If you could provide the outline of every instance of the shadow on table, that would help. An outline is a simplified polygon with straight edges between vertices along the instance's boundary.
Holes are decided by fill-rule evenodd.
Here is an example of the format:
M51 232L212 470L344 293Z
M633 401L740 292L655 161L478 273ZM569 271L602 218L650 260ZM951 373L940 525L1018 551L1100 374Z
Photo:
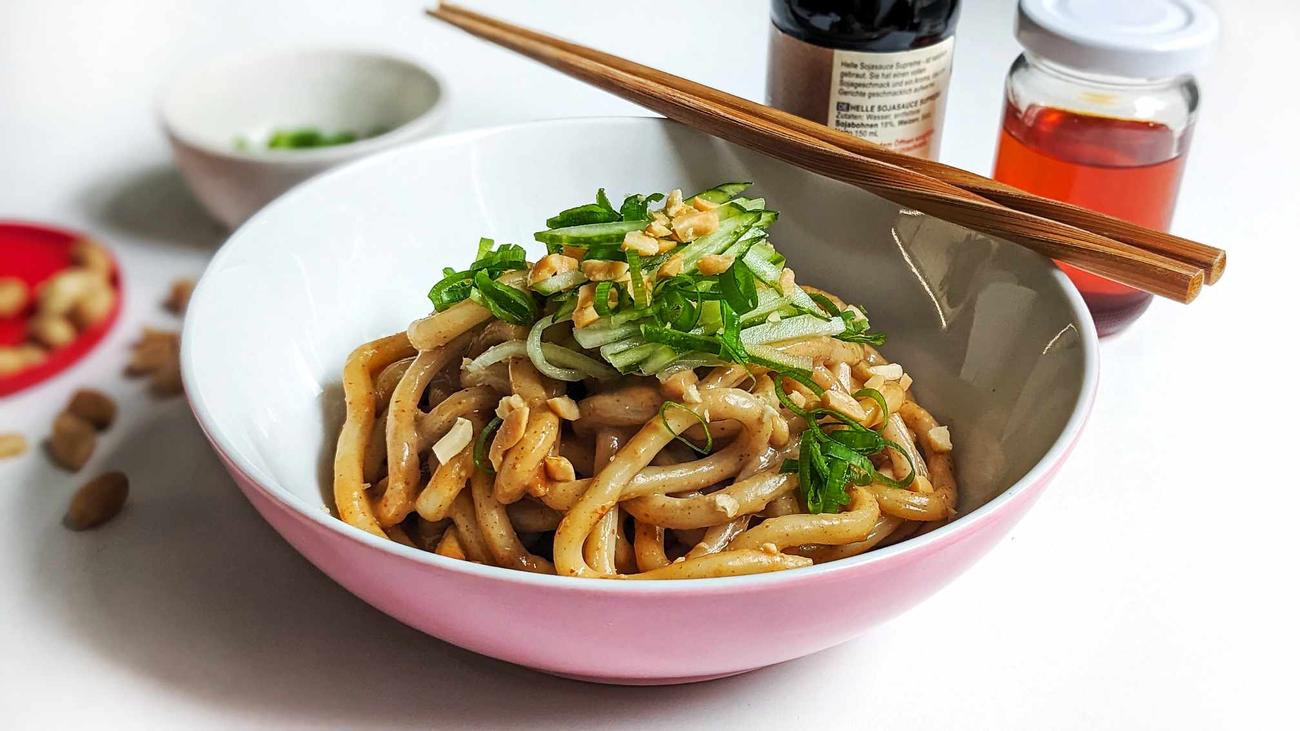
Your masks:
M86 647L174 692L229 711L231 719L253 717L274 727L278 718L296 725L485 727L592 726L665 720L669 716L707 719L723 705L737 703L779 668L704 684L663 688L604 687L553 678L465 652L400 624L347 593L301 558L266 525L238 492L207 445L182 400L175 399L151 411L145 422L115 426L96 461L104 469L121 469L132 477L131 496L124 512L99 530L76 534L42 521L32 521L35 563L32 590ZM66 492L32 490L24 514L58 516Z
M177 170L169 165L156 165L124 175L116 175L109 179L97 181L82 193L82 202L91 218L104 229L140 238L201 249L214 249L228 236L223 226L208 215L193 197Z

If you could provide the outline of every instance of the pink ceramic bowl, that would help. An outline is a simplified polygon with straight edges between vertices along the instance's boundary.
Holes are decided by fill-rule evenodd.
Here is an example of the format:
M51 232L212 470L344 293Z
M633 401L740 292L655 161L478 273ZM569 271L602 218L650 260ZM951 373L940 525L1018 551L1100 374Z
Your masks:
M358 597L405 623L466 649L555 674L602 682L638 684L689 682L744 672L834 646L921 601L977 560L1014 525L1059 468L1082 428L1097 383L1096 335L1080 297L1049 261L1004 242L988 239L659 119L558 120L430 139L327 173L278 200L239 229L209 266L189 306L182 343L184 379L197 418L239 486L263 517L311 562ZM451 560L375 538L340 522L329 513L332 451L342 411L339 375L346 353L363 341L401 329L429 309L424 294L444 265L464 265L481 235L526 243L547 214L590 198L598 186L616 193L695 188L745 178L782 213L773 235L804 280L866 304L874 324L891 336L885 352L907 366L922 400L952 429L962 490L960 518L924 536L844 561L777 574L680 582L616 582L533 575Z

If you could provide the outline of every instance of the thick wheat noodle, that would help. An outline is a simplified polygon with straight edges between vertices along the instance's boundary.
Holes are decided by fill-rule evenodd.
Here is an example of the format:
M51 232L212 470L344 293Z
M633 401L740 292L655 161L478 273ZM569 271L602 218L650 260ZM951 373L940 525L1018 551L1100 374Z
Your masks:
M462 333L442 347L420 352L399 381L388 407L386 420L388 485L376 507L377 518L382 525L393 525L404 519L413 509L418 490L420 450L416 422L422 397L433 376L450 362L460 357L472 336L468 333Z
M691 462L660 466L648 466L634 477L624 489L623 496L628 499L652 494L698 490L714 485L737 474L760 444L759 438L746 436L721 449ZM577 480L552 483L548 492L542 499L554 510L568 511L591 485L593 478L582 478ZM659 422L657 415L653 422ZM765 435L761 441L766 443Z
M812 558L816 564L859 555L875 547L891 535L898 527L906 522L893 516L881 515L863 540L839 545L803 546L787 550L792 553Z
M889 413L891 414L897 411L905 399L906 394L897 382L891 381L885 383L879 390L885 401ZM868 417L861 423L875 429L880 423L881 411L879 404L873 399L868 396L857 400Z
M584 494L565 516L556 532L554 553L557 572L563 575L597 577L603 575L586 563L581 550L587 536L602 516L616 506L624 488L675 435L698 419L706 411L719 418L736 418L753 430L766 421L765 404L747 392L729 388L717 388L704 391L702 403L665 412L664 418L650 421L622 448L614 460L600 470Z
M423 520L435 522L446 518L454 501L467 484L470 476L474 471L472 447L467 447L443 464L437 465L425 487L421 491L415 501L415 510ZM475 423L476 429L481 428L481 420Z
M376 413L373 378L375 373L394 361L410 356L413 351L404 333L398 333L361 345L350 354L344 367L343 384L346 408L345 420L340 432L334 459L334 499L340 518L349 524L378 536L386 536L376 519L364 481L364 460L371 429Z
M644 521L672 529L709 527L732 520L738 516L760 512L773 499L794 490L798 484L798 475L773 472L761 472L710 494L690 497L675 497L667 495L651 495L622 502L624 509L639 521Z
M616 508L602 515L586 538L583 547L583 559L595 570L603 574L617 574L616 561L616 545L620 511ZM607 466L613 460L625 440L619 431L607 428L599 431L596 435L596 441L594 461L596 465Z
M639 427L657 416L664 399L658 387L647 383L635 383L594 394L578 402L580 417L575 426L590 430L610 426Z
M946 521L955 513L957 489L950 455L936 448L929 430L938 425L930 414L914 402L908 401L902 406L899 414L903 421L919 433L932 492L924 493L874 483L869 488L877 498L883 512L903 519L917 521Z
M464 388L475 387L485 387L497 394L498 398L502 395L512 394L507 363L503 361L481 368L476 368L472 370L467 368L462 369L460 384Z
M579 439L567 438L562 430L561 436L558 440L558 448L559 454L569 460L577 474L589 475L594 473L594 449L589 439Z
M531 498L526 498L506 506L513 525L521 532L528 533L538 533L554 531L558 526L563 514Z
M462 491L453 502L449 515L454 524L458 541L462 549L469 560L481 563L490 563L491 555L479 524L470 491Z
M427 450L451 428L458 417L467 417L476 412L489 411L495 408L500 398L498 393L486 386L473 386L453 393L426 413L421 414L417 419L416 430L418 437L416 450L422 453Z
M559 436L561 423L558 416L547 406L546 401L562 391L556 382L542 376L527 358L515 358L510 361L509 370L513 392L521 397L530 408L529 415L524 434L520 441L507 451L495 479L495 494L498 501L508 504L517 501L526 493L538 496L544 493L547 484L542 468L542 460L550 454Z
M398 525L384 527L384 532L387 537L395 542L414 548L416 548L415 544L402 526Z
M372 424L364 457L363 468L364 479L368 483L374 483L382 476L381 472L385 464L387 447L386 439L387 415L387 402L383 402L384 408L380 409Z
M617 510L618 516L618 521L615 539L615 567L618 572L624 574L631 574L639 571L636 559L635 550L632 540L627 536L626 527L629 517L621 507Z
M377 404L388 404L399 382L410 365L415 359L415 355L394 362L385 367L375 379L375 398Z
M736 537L728 546L729 550L746 549L756 549L766 544L774 544L780 551L792 546L809 544L832 545L841 545L865 539L875 525L880 515L879 506L870 492L856 486L852 490L848 510L839 513L799 514L767 519Z
M737 550L707 555L699 558L680 561L658 569L625 576L620 578L647 580L688 579L747 575L792 569L812 565L812 560L805 557L751 550Z
M636 564L639 571L645 572L664 567L672 563L665 553L665 535L664 528L650 523L644 523L638 520L634 525L634 545Z
M434 550L451 523L450 518L432 522L417 516L414 540L423 548L430 551Z
M738 535L748 528L751 515L742 515L730 521L706 529L694 543L684 557L689 560L719 553L724 550L734 537Z
M906 476L910 470L915 469L915 475L919 484L912 486L923 492L929 492L928 468L916 446L913 436L899 413L890 413L888 423L881 431L881 435L903 447L905 455L892 448L887 451L894 473L900 476Z
M457 530L453 524L445 530L433 552L437 554L460 560L469 560L459 540Z
M554 566L544 558L529 553L520 541L505 507L494 498L491 477L480 471L475 471L470 479L475 515L488 550L496 565L536 573L554 574Z
M776 498L767 505L764 511L765 517L778 517L800 512L800 508L797 496L792 493L787 493Z
M473 301L467 299L452 306L444 311L416 321L409 326L406 333L410 345L418 351L428 351L445 345L463 333L489 320L492 316L489 310Z

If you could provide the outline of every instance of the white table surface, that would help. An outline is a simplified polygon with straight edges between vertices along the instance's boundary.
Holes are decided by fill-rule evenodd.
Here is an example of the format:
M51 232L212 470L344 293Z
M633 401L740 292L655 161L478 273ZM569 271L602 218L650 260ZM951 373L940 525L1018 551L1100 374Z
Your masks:
M72 389L91 384L117 396L122 414L79 479L52 468L38 451L0 464L0 727L277 728L375 727L906 728L1038 729L1295 727L1296 561L1300 556L1294 449L1294 328L1295 215L1300 199L1295 57L1300 11L1288 0L1229 3L1219 64L1203 76L1204 105L1173 230L1232 249L1227 278L1190 308L1158 302L1131 331L1104 344L1102 386L1089 429L1053 486L1011 535L976 567L911 612L839 648L736 678L670 689L597 687L556 679L460 651L393 621L332 584L263 524L223 472L179 398L160 404L119 374L131 339L143 324L176 325L158 306L172 277L198 274L223 237L181 187L154 119L157 88L178 69L230 52L283 44L340 43L400 48L442 69L453 86L447 129L569 115L640 114L638 108L421 18L419 1L227 0L3 0L0 4L0 216L45 220L91 231L114 245L124 263L130 300L120 325L92 358L40 388L0 402L0 431L20 430L37 442ZM756 1L631 3L489 1L476 6L761 100L767 4ZM1004 70L1015 54L1011 0L967 0L962 19L942 157L981 172L991 166ZM58 524L69 494L87 474L125 469L133 479L130 505L114 524L76 535Z

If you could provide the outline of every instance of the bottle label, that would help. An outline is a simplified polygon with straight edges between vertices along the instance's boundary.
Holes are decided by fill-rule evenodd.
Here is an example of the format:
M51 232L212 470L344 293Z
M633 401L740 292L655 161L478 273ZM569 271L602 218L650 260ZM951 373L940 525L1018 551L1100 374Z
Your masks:
M896 151L929 158L937 156L955 39L949 38L921 49L897 52L879 53L835 49L832 57L827 125L886 146Z

